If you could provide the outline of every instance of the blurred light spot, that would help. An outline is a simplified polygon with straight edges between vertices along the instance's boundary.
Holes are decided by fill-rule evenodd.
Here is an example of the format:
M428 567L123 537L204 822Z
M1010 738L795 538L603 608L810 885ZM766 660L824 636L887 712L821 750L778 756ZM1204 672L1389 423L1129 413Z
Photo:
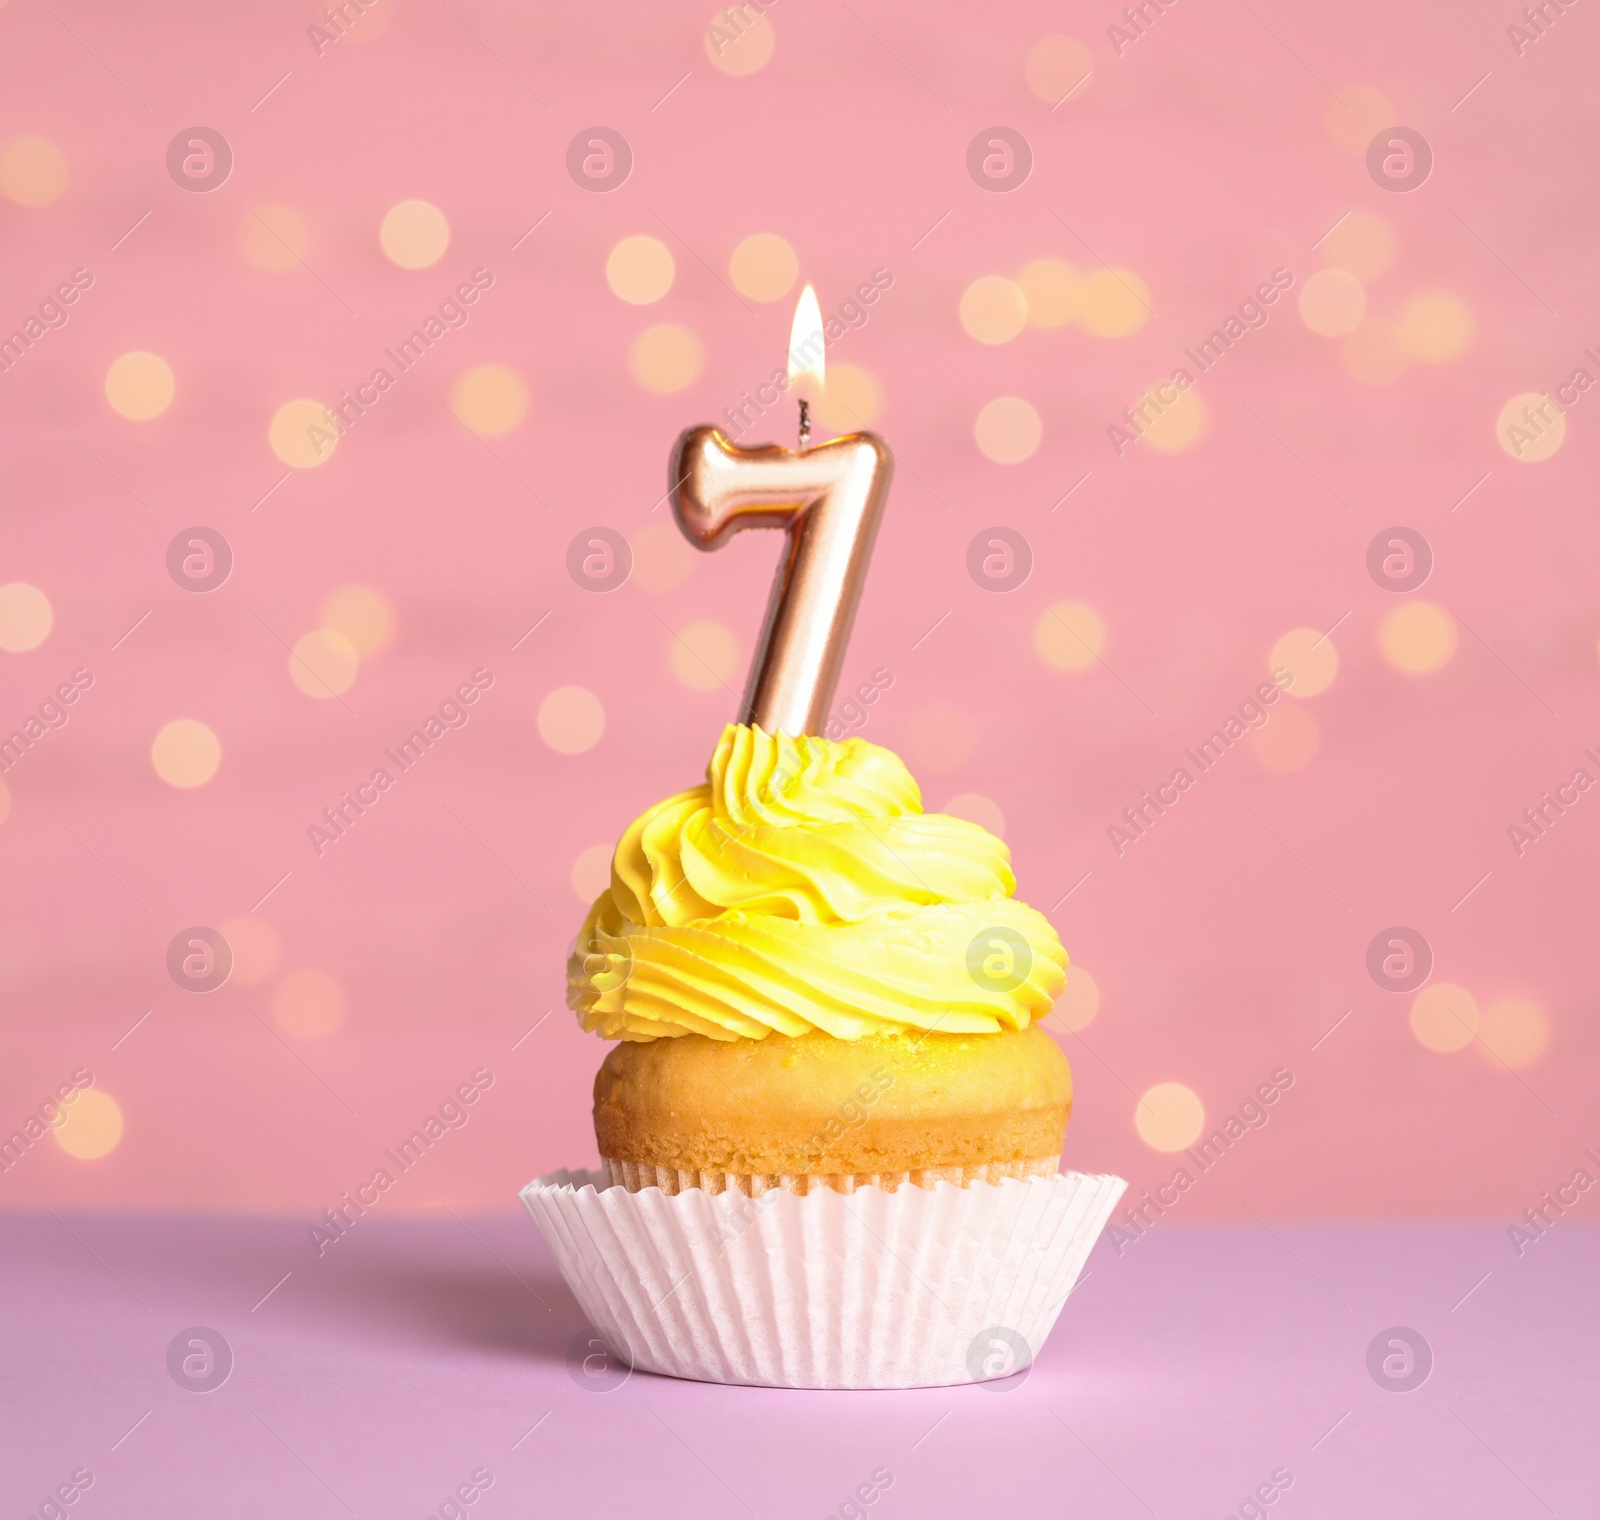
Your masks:
M882 412L883 396L881 384L870 372L858 366L840 363L828 365L824 390L816 405L817 419L830 432L841 433L857 431L872 424Z
M1325 269L1313 274L1305 281L1298 299L1298 309L1303 322L1312 332L1324 337L1339 337L1354 331L1360 324L1366 309L1365 289L1355 275L1344 269Z
M253 267L266 272L284 272L299 268L310 247L310 229L305 217L295 209L279 205L263 205L247 210L239 225L239 240L246 259Z
M944 814L975 823L997 837L1004 838L1005 822L1001 809L989 798L979 793L963 793L949 799L940 810Z
M356 10L360 25L348 25L340 37L341 43L345 41L358 45L371 42L385 32L393 19L394 10L392 0L359 0Z
M449 246L450 228L444 213L436 206L424 200L412 199L398 203L387 212L381 224L379 238L383 251L394 264L407 269L429 268L440 260Z
M393 610L381 593L370 587L354 585L337 589L328 595L322 604L320 622L322 627L342 634L359 655L380 652L392 642L395 630Z
M174 373L163 358L149 351L131 351L115 359L107 371L104 384L105 393L113 409L125 418L135 421L149 421L165 411L172 401L175 389Z
M1527 1000L1511 998L1491 1004L1482 1012L1477 1033L1481 1042L1480 1051L1487 1063L1497 1069L1521 1070L1536 1064L1547 1048L1551 1034L1550 1019L1539 1006Z
M296 687L309 696L320 700L338 697L352 685L359 670L359 656L353 643L340 631L320 627L304 635L296 642L288 661L289 672Z
M31 136L12 139L0 153L0 190L15 203L30 207L44 206L58 199L65 190L69 175L67 159L61 149L48 140Z
M270 1005L275 1021L287 1033L300 1039L321 1039L338 1032L345 1020L345 1005L339 986L330 975L311 969L302 969L285 976L274 989Z
M710 19L705 39L706 52L713 65L726 74L740 76L757 72L771 59L775 45L775 35L769 20L761 14L752 15L750 7L736 7L715 12Z
M281 943L278 935L270 924L252 913L224 921L218 929L233 951L233 965L229 980L236 985L252 986L262 984L277 971L281 961Z
M693 568L695 554L673 521L669 519L648 524L633 535L629 542L633 553L632 581L646 592L657 594L673 591L687 580Z
M321 464L331 456L337 445L338 433L335 420L324 404L300 397L285 403L275 413L269 428L269 443L280 461L294 468L309 469Z
M1279 670L1287 671L1292 680L1284 687L1285 694L1299 698L1314 697L1331 685L1337 673L1339 663L1336 649L1331 639L1314 629L1301 628L1288 631L1276 641L1269 656L1268 669L1275 681Z
M1281 773L1288 773L1303 768L1314 760L1320 748L1320 726L1309 709L1280 702L1270 710L1268 722L1264 726L1250 730L1250 743L1256 758L1267 769Z
M959 304L959 319L967 334L983 344L996 345L1008 342L1020 332L1027 319L1027 302L1018 284L1003 276L987 275L973 281L964 291Z
M1025 76L1030 89L1035 95L1053 108L1067 99L1080 99L1090 86L1093 68L1092 56L1086 44L1068 35L1053 35L1040 40L1029 52L1025 66Z
M1205 1122L1204 1108L1197 1094L1185 1084L1164 1081L1147 1089L1135 1107L1135 1123L1140 1137L1155 1150L1171 1153L1182 1151L1200 1136Z
M675 276L675 263L671 253L664 243L650 235L633 235L620 240L612 249L606 264L606 277L612 291L624 301L637 305L646 305L658 301L671 289Z
M542 702L536 719L541 738L556 753L571 755L580 754L592 749L602 736L606 720L602 704L592 692L578 686L565 686L553 690Z
M1479 1007L1468 989L1446 982L1431 984L1418 994L1411 1007L1409 1018L1413 1035L1425 1048L1438 1053L1454 1052L1470 1044L1479 1025Z
M57 1120L51 1125L55 1141L67 1154L81 1160L93 1160L110 1153L120 1143L124 1129L124 1118L119 1105L109 1094L98 1088L91 1087L78 1091L75 1101L62 1105Z
M4 782L0 780L0 823L3 823L9 814L11 803L10 793Z
M581 902L588 906L610 886L613 846L609 844L596 844L583 850L575 859L571 869L570 880L574 893Z
M1063 260L1051 257L1033 261L1022 270L1017 281L1026 302L1028 323L1041 328L1054 328L1067 324L1079 316L1082 311L1086 281L1075 267Z
M919 768L931 773L948 773L961 767L970 756L975 741L971 722L962 710L950 704L936 703L923 708L913 716L906 733L905 747Z
M1408 357L1398 329L1390 323L1368 319L1348 336L1342 345L1341 358L1345 370L1352 378L1370 385L1390 384L1399 379L1407 367Z
M697 690L711 690L725 686L737 676L741 661L741 649L736 635L723 624L708 620L698 620L689 624L674 635L669 635L668 654L672 672L683 684Z
M662 394L679 391L691 384L700 374L704 357L702 346L696 335L686 327L671 322L649 328L637 338L630 353L629 366L634 379L647 390Z
M1071 672L1082 671L1095 665L1105 645L1105 625L1094 609L1082 603L1066 601L1054 604L1039 617L1034 630L1035 650L1043 661L1054 669Z
M178 719L163 726L153 740L150 755L157 777L173 786L182 789L196 788L210 780L219 767L221 755L220 743L216 735L205 723L192 719Z
M1002 396L987 403L980 412L974 425L974 437L981 452L994 462L1011 465L1024 461L1036 451L1042 438L1042 424L1038 413L1030 403L1018 397Z
M1379 131L1396 124L1394 109L1387 98L1375 88L1355 85L1344 88L1327 108L1325 121L1328 132L1335 145L1348 153L1364 155L1370 143Z
M49 634L53 623L53 612L51 604L44 592L37 587L24 582L11 582L0 587L0 649L14 653L26 652L40 645Z
M782 298L793 286L798 276L798 258L792 246L780 235L769 233L756 233L742 240L735 248L730 258L729 271L736 289L743 295L760 302L770 302Z
M1503 405L1496 424L1497 436L1504 451L1524 463L1540 462L1552 456L1563 443L1565 432L1565 417L1553 400L1540 393L1526 392L1513 397Z
M1407 309L1400 328L1401 344L1410 356L1424 363L1441 364L1460 356L1471 346L1476 330L1470 310L1460 298L1448 292L1434 291L1418 297Z
M1395 252L1395 236L1388 223L1378 215L1356 209L1343 219L1324 240L1318 250L1327 265L1347 271L1363 282L1369 282L1381 276L1392 264Z
M1448 663L1457 650L1458 634L1454 620L1441 608L1426 602L1408 602L1391 611L1380 626L1379 639L1381 650L1390 664L1403 671L1420 674L1433 672Z
M499 364L487 363L470 368L457 381L452 394L452 410L473 432L482 436L496 436L514 429L526 416L529 406L529 390L522 378L512 370Z
M1098 336L1112 338L1126 336L1142 327L1150 314L1150 298L1148 288L1139 276L1127 269L1100 269L1088 276L1083 288L1079 320L1086 329Z
M1176 453L1186 451L1204 436L1208 420L1207 409L1197 390L1192 387L1178 393L1146 426L1141 438L1162 453Z
M1100 1002L1100 992L1096 982L1086 970L1074 963L1068 967L1066 989L1046 1018L1047 1026L1059 1026L1070 1032L1076 1032L1088 1026L1096 1016Z

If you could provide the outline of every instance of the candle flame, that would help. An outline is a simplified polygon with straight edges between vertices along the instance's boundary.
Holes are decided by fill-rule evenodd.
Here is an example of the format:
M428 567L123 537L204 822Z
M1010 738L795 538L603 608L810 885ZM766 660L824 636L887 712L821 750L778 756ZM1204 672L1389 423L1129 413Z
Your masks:
M820 307L813 287L808 284L801 293L792 325L788 360L788 377L791 391L799 387L798 394L814 401L820 399L825 384L825 344Z

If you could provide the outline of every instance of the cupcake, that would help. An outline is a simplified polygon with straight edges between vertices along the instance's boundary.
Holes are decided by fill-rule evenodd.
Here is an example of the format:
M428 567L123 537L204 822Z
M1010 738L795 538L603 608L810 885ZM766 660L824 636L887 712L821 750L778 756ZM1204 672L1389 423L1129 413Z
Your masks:
M1045 917L1018 901L1005 843L970 821L923 812L917 785L896 755L857 737L838 742L733 724L722 733L704 784L653 807L628 828L568 962L568 1000L585 1028L615 1042L594 1083L594 1121L603 1170L542 1176L521 1193L590 1324L628 1366L720 1383L819 1388L891 1388L965 1383L1023 1372L1052 1326L1126 1183L1057 1170L1072 1099L1067 1061L1038 1023L1065 987L1066 955Z
M923 813L917 784L893 752L864 740L770 735L757 726L728 725L710 761L707 783L653 806L626 830L614 855L611 884L590 910L569 962L569 1002L586 1029L618 1042L596 1076L594 1120L606 1180L636 1190L841 1191L1055 1175L1071 1103L1069 1067L1054 1042L1035 1026L1065 986L1066 955L1046 918L1011 897L1015 884L1005 843L966 819Z

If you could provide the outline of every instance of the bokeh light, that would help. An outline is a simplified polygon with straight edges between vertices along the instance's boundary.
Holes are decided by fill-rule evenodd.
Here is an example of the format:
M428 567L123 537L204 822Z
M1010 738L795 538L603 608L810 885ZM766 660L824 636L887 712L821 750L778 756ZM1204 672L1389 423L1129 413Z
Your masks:
M1064 101L1080 99L1090 86L1093 70L1092 56L1087 46L1076 38L1064 34L1044 37L1030 49L1025 65L1025 77L1032 93L1053 108Z
M36 586L22 582L11 582L0 586L0 650L15 653L25 652L37 647L47 638L53 623L53 610L47 595Z
M944 814L960 818L976 824L1000 838L1005 837L1005 820L1002 811L994 801L983 794L969 792L959 794L949 799L939 811Z
M40 137L26 136L10 140L0 152L0 191L17 204L29 207L39 207L50 204L62 195L68 182L69 170L65 154L53 143Z
M795 251L786 239L774 233L757 233L743 239L734 249L729 261L729 272L736 289L743 295L758 302L772 302L780 299L790 291L798 277L799 261Z
M1066 989L1054 1006L1046 1021L1047 1025L1058 1025L1070 1032L1077 1032L1088 1026L1096 1016L1100 1003L1100 991L1094 978L1078 964L1074 963L1068 967Z
M1395 235L1387 222L1378 215L1357 209L1353 211L1337 224L1321 243L1318 250L1328 266L1347 271L1362 282L1371 282L1386 272L1392 264L1396 249Z
M629 369L635 380L647 390L661 395L681 391L699 377L705 357L700 341L691 330L679 324L665 323L647 329L635 340L629 356Z
M1536 463L1548 459L1560 448L1565 436L1565 417L1554 401L1541 393L1525 392L1514 396L1503 405L1496 422L1497 439L1506 453L1523 463Z
M904 745L915 769L933 774L943 774L959 769L971 755L975 738L972 722L961 708L946 703L933 703L914 714L906 730Z
M1259 763L1273 772L1289 773L1303 768L1311 763L1319 752L1321 727L1309 709L1281 701L1271 709L1267 724L1250 730L1251 749Z
M238 228L240 246L248 263L260 271L278 273L298 269L311 248L310 227L303 213L286 206L269 204L250 208L241 219Z
M1309 698L1327 689L1336 677L1339 663L1336 649L1331 638L1313 629L1297 628L1284 633L1273 645L1268 662L1269 675L1284 669L1293 678L1285 688L1285 694L1299 698Z
M1173 401L1164 404L1163 408L1145 427L1140 439L1162 453L1180 453L1190 448L1204 437L1208 421L1208 411L1197 389L1179 390Z
M1083 286L1079 321L1084 328L1098 336L1112 338L1127 336L1142 327L1150 315L1150 293L1143 280L1129 269L1099 269L1089 276Z
M739 640L731 629L714 620L696 620L668 637L667 652L671 669L677 679L691 689L707 691L727 687L738 675L743 660Z
M124 1118L120 1107L110 1095L99 1088L89 1087L78 1092L75 1101L61 1106L59 1117L51 1126L55 1141L66 1154L81 1160L93 1160L109 1154L121 1141L124 1130Z
M371 587L352 585L336 589L323 600L319 626L342 634L360 655L379 652L388 647L395 635L395 614L382 594Z
M432 203L419 199L410 199L396 204L386 214L380 227L379 240L384 253L395 264L404 269L424 269L436 264L448 249L450 238L449 223L443 212Z
M1413 1001L1409 1016L1410 1027L1417 1041L1432 1052L1445 1053L1457 1051L1470 1044L1479 1026L1480 1014L1476 1000L1466 988L1447 982L1436 982L1423 989Z
M1002 464L1021 463L1037 450L1042 437L1042 422L1036 409L1024 399L1012 396L1002 396L988 402L980 411L974 425L974 437L981 452L992 461Z
M1459 357L1471 347L1475 334L1475 324L1470 310L1460 298L1447 291L1430 291L1416 298L1407 308L1400 325L1400 341L1408 356L1424 363L1442 364Z
M1523 1070L1536 1064L1546 1051L1551 1037L1551 1025L1548 1015L1536 1003L1520 998L1508 998L1493 1003L1483 1010L1477 1031L1480 1042L1480 1053L1491 1066Z
M1351 154L1365 154L1371 141L1379 131L1396 124L1396 118L1392 104L1382 92L1370 86L1350 85L1341 90L1325 112L1325 122L1329 135L1337 147Z
M1365 289L1355 275L1344 269L1331 268L1316 272L1305 281L1298 298L1298 310L1305 327L1322 337L1338 337L1351 333L1360 325L1366 309Z
M11 795L9 789L4 782L0 780L0 824L4 823L9 814L11 807Z
M1134 1117L1137 1131L1146 1144L1159 1152L1173 1153L1183 1150L1200 1136L1205 1120L1204 1108L1198 1096L1190 1087L1178 1082L1161 1082L1147 1089L1136 1105Z
M279 936L269 923L253 913L228 919L219 926L219 931L233 952L233 964L229 979L236 986L254 986L262 984L276 973L280 965L282 949Z
M624 238L613 247L607 260L605 272L610 289L622 300L635 305L652 304L667 295L675 279L675 263L671 252L663 242L652 236L640 234Z
M331 457L338 444L336 424L331 414L323 404L306 398L297 398L281 405L274 415L269 428L269 441L274 453L286 465L299 469L315 468Z
M1379 644L1385 659L1397 669L1414 674L1432 673L1450 662L1458 646L1457 625L1447 612L1431 603L1412 601L1395 608L1384 619L1379 630Z
M1092 607L1080 602L1064 601L1053 604L1042 613L1035 624L1034 644L1037 654L1048 665L1057 670L1075 672L1086 670L1095 665L1105 646L1106 636L1104 623Z
M959 320L968 335L987 345L1003 344L1016 337L1027 321L1028 303L1018 283L1003 276L987 275L976 279L966 287L959 304Z
M1352 378L1369 385L1384 385L1394 383L1405 372L1409 361L1399 328L1386 321L1369 318L1345 338L1341 348L1341 361L1345 370Z
M869 426L881 415L884 397L881 384L872 373L858 366L842 363L828 365L824 389L816 404L817 418L822 427L832 433L854 432Z
M675 590L687 580L693 569L695 553L673 521L668 518L663 521L652 522L639 529L629 541L633 556L632 582L647 593L660 594Z
M118 414L132 421L148 421L162 414L171 403L175 390L175 380L171 368L160 356L148 351L136 350L124 354L113 361L106 374L104 388L109 403Z
M1059 258L1049 257L1030 262L1019 274L1016 282L1025 299L1028 322L1034 326L1047 329L1059 327L1071 322L1081 314L1086 283L1082 275L1073 265Z
M589 846L579 853L572 864L569 880L576 897L587 906L609 887L613 846L603 843Z
M604 731L606 718L603 706L595 694L582 687L564 686L551 691L541 703L537 717L537 725L541 737L548 747L560 754L573 755L585 753L598 743Z
M198 720L185 718L172 721L162 727L153 739L150 755L154 770L161 780L178 789L192 789L203 785L214 776L220 764L221 748L219 739L209 726Z
M708 58L716 68L729 75L742 76L759 71L771 59L775 46L775 33L766 16L746 7L720 10L711 16L705 36L705 47Z
M360 662L358 652L350 639L336 629L319 628L307 633L297 640L289 657L288 669L295 686L307 695L317 699L333 699L349 689L358 674Z
M525 418L529 408L529 387L516 372L501 364L487 363L472 367L457 380L452 393L452 410L473 432L482 436L496 436L511 431Z
M345 1022L345 1000L338 984L329 974L313 969L305 968L289 973L274 988L271 1000L271 1010L275 1021L284 1032L296 1038L312 1040L325 1038L337 1032Z

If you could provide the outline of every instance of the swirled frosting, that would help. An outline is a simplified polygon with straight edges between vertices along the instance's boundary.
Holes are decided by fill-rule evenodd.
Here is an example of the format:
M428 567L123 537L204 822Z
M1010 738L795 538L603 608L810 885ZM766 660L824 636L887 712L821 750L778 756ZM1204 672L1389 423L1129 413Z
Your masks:
M694 1032L720 1039L822 1031L846 1039L913 1028L965 1034L1021 1029L1046 1013L1065 986L1066 953L1044 915L1012 899L1015 883L1006 844L973 822L922 811L919 788L898 756L865 740L769 735L757 726L728 725L708 766L707 783L658 803L629 826L614 853L610 887L596 901L575 943L568 967L568 1001L585 1028L606 1037L639 1041Z

